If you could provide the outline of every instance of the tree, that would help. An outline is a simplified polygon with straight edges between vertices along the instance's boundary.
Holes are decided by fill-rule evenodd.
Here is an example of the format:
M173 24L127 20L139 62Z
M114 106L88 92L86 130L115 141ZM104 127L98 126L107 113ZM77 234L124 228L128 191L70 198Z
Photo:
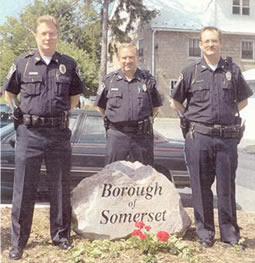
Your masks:
M78 63L79 68L86 87L88 90L87 95L95 94L98 84L98 74L100 51L99 52L100 44L97 39L100 37L100 18L96 11L91 8L88 13L83 4L78 0L35 0L34 3L25 7L18 18L8 17L6 22L0 26L0 38L2 50L0 54L0 61L1 79L0 83L3 83L10 67L16 57L26 52L36 50L36 43L32 33L34 29L33 26L37 17L44 14L49 14L55 16L60 23L60 32L61 40L57 48L60 51L72 56Z
M99 82L103 81L103 76L105 75L107 67L107 57L106 53L107 47L110 52L116 51L116 47L113 42L127 42L131 41L129 33L135 29L134 27L137 22L146 23L156 16L158 12L155 10L148 10L143 4L143 0L117 0L116 8L112 17L111 21L107 20L109 10L108 9L110 0L103 0L102 13L102 48L100 69L99 76ZM108 23L109 23L112 35L112 43L108 43L107 37L108 33ZM122 16L124 12L127 15Z
M103 78L107 71L107 52L108 34L108 16L109 0L104 0L103 4L102 21L102 37L101 54L101 58L99 74L99 82L102 82Z

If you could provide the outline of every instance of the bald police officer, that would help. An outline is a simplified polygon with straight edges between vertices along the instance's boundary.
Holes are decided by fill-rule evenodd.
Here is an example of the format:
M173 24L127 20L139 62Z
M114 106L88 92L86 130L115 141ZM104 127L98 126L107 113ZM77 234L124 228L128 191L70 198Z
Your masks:
M38 48L35 52L29 53L17 58L10 71L4 84L6 100L14 110L14 120L17 138L16 142L15 163L16 167L14 181L12 216L12 247L9 253L9 257L16 260L22 257L23 250L26 245L30 234L37 186L39 179L40 169L43 159L46 164L50 206L50 231L53 244L58 246L62 249L68 249L72 248L70 236L71 212L69 182L69 176L71 156L71 149L70 140L71 132L68 127L69 110L75 107L84 88L81 80L77 73L75 61L71 58L56 52L56 44L59 37L58 24L54 17L47 15L37 18L34 33ZM20 102L16 96L21 93Z
M106 164L120 160L139 161L144 164L153 165L153 136L152 119L157 113L159 108L162 104L160 96L156 86L156 82L153 76L147 71L140 70L137 66L138 58L136 46L130 43L120 44L118 52L118 57L120 69L105 76L102 86L98 90L96 102L99 111L105 119L105 124L107 131L106 158Z
M200 34L200 47L203 53L203 58L199 61L187 66L183 71L173 91L172 96L171 106L182 115L183 114L186 121L186 130L185 151L188 169L190 174L196 230L202 246L207 247L212 247L214 240L215 230L213 212L213 194L211 188L216 175L217 183L218 211L221 241L228 243L232 246L236 246L240 238L240 231L237 223L235 193L235 181L237 165L237 145L241 137L242 129L240 124L239 111L247 105L247 98L252 94L251 90L245 81L238 66L230 61L226 61L221 57L220 52L222 46L221 33L216 27L205 27ZM185 108L183 102L187 100Z

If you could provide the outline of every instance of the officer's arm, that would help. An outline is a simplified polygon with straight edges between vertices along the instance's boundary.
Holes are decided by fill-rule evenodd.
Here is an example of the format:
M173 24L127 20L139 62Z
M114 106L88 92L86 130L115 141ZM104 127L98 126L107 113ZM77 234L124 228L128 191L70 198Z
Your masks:
M80 97L80 94L76 95L70 97L71 103L71 110L72 110L78 105Z
M171 108L173 108L177 113L178 111L181 112L183 115L185 110L184 105L179 102L173 99L172 98L170 104Z
M97 106L97 110L103 117L105 113L105 110L102 108Z
M14 110L13 101L12 103L13 99L15 101L15 105L17 105L17 107L20 103L17 98L17 95L6 90L5 89L4 95L5 93L5 99L8 104L12 110Z
M238 103L238 110L240 111L245 107L248 105L248 99L244 99L246 100L242 100L242 101Z

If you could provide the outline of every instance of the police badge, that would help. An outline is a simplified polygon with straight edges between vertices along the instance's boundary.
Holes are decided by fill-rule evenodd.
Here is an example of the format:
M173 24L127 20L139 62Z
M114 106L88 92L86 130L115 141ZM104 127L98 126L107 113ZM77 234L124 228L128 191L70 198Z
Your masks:
M229 71L227 72L226 73L226 78L229 82L232 78L232 75L230 71Z
M142 88L145 93L147 91L147 87L146 84L143 84Z
M66 72L66 66L64 64L60 64L59 66L59 70L61 74L65 74Z

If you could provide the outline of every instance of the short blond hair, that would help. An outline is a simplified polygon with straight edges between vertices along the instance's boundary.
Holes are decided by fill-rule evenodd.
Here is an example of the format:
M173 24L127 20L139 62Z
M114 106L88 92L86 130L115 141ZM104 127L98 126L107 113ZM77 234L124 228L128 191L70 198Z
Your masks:
M122 43L118 48L118 56L119 58L120 51L125 48L131 48L135 50L137 56L138 54L137 46L133 43Z
M202 41L202 34L206 31L216 31L218 34L220 42L222 39L222 34L220 30L216 27L212 26L207 26L203 28L202 28L200 32L200 41Z
M57 29L58 32L59 30L59 26L57 20L55 19L56 18L50 15L44 15L39 17L38 17L35 24L34 31L36 34L38 26L42 23L50 23L54 24Z

